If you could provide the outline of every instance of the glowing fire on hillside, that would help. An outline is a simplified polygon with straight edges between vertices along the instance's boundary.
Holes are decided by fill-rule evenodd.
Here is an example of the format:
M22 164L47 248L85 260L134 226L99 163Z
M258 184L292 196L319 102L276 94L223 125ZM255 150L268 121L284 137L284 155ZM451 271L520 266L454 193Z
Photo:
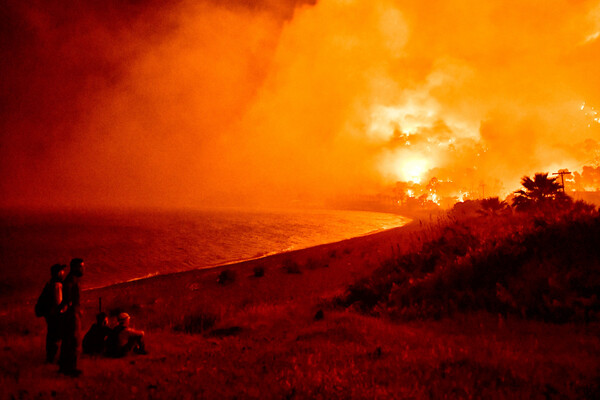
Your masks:
M519 181L515 180L512 187L506 187L500 180L489 184L485 175L479 175L478 164L483 163L489 150L478 131L471 129L471 140L464 140L465 135L452 136L457 130L443 124L444 136L430 135L440 117L430 102L427 107L420 107L411 101L406 107L376 107L371 115L371 123L368 130L371 137L385 141L389 144L380 159L380 170L391 179L410 184L412 188L405 191L407 198L421 198L421 202L428 202L438 205L464 201L468 199L496 196L505 197L517 188ZM600 144L593 139L586 139L581 145L581 153L587 160L568 157L558 161L539 165L538 169L556 175L555 171L569 170L574 171L565 178L565 189L574 194L578 192L595 192L600 190ZM584 102L580 107L586 119L587 128L593 129L595 124L600 123L597 110L592 106ZM457 147L461 147L463 154L472 163L461 166L461 161L448 154L457 152ZM479 178L478 182L473 179L456 183L452 180L455 173ZM447 180L439 180L437 176L445 176ZM397 203L404 203L400 198Z

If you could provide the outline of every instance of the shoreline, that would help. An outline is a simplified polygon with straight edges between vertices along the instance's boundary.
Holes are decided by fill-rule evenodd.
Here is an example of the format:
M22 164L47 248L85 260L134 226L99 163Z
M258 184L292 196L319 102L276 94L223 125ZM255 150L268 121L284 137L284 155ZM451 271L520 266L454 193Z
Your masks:
M223 263L179 271L163 273L159 273L143 277L135 278L98 287L91 287L83 289L84 292L105 289L113 287L135 283L143 283L143 281L157 279L164 277L189 274L194 275L217 270L223 268L230 267L234 268L239 267L243 267L249 264L255 264L263 260L269 261L281 258L302 256L303 253L309 253L325 251L330 248L339 247L347 244L350 245L365 238L371 238L375 240L385 233L395 233L410 227L417 221L411 219L406 224L396 227L378 230L349 238L295 249L271 253L246 259L230 261Z
M152 305L158 300L171 307L187 306L186 301L196 302L210 308L218 307L218 304L210 304L214 298L218 298L223 290L235 290L236 286L242 286L236 296L243 297L252 302L259 303L274 294L271 290L268 294L257 292L246 281L257 281L262 286L278 286L283 281L294 281L295 289L302 286L315 286L307 277L318 277L332 282L317 284L311 291L326 291L318 285L344 290L361 277L367 275L383 261L392 255L396 246L402 246L406 251L410 246L408 238L411 233L422 232L423 228L419 226L419 220L406 218L410 221L403 225L341 240L264 256L206 267L154 275L99 287L85 287L85 275L82 282L83 323L93 322L98 309L98 298L101 297L104 310L117 309L138 308L139 304ZM37 294L30 297L14 298L10 301L5 301L0 304L0 317L8 318L21 313L30 313L37 299ZM229 268L238 278L234 284L222 286L217 283L218 273ZM296 263L302 270L302 274L285 273L282 269L285 262ZM265 277L253 279L253 267L264 267ZM189 299L190 292L206 294L200 298ZM324 266L315 268L305 266L314 261ZM301 295L295 292L286 294L292 298ZM250 291L246 294L240 292L244 290ZM279 294L285 297L285 291ZM322 276L329 275L329 279Z
M417 242L410 236L423 230L415 220L402 226L375 233L249 260L221 265L216 267L175 272L83 291L82 305L84 313L83 324L92 323L101 303L105 312L124 311L130 313L142 330L180 323L185 316L205 313L217 315L222 319L249 307L277 307L291 302L309 308L317 307L315 300L324 301L344 292L349 286L370 273L395 254L409 250ZM218 283L219 275L224 272L233 278L230 282ZM173 310L177 310L177 320L164 321ZM264 276L255 276L254 268L264 269ZM297 271L286 270L286 265L292 265Z
M264 242L252 238L262 232L254 232L250 242L229 241L221 252L213 245L210 250L214 253L193 250L196 245L202 246L202 237L182 236L181 245L190 249L169 254L169 248L161 245L179 246L174 240L182 235L176 233L153 237L147 234L138 241L129 243L129 247L118 246L105 232L111 224L121 222L106 214L98 221L94 215L84 220L100 227L98 238L91 233L85 233L79 243L73 237L73 229L77 230L81 224L75 216L66 222L68 227L75 226L68 232L70 243L53 245L40 234L30 233L25 229L17 230L18 235L6 242L9 252L4 266L23 264L22 272L18 269L9 273L5 280L0 283L0 310L15 306L20 303L35 302L46 280L46 272L42 265L59 258L66 259L73 253L73 249L84 249L83 258L88 259L90 268L82 281L82 289L86 291L97 290L115 285L193 270L218 269L248 261L264 258L362 236L375 234L406 225L412 221L410 217L387 213L387 216L359 216L355 224L345 229L344 223L353 223L351 218L342 214L340 227L336 227L336 214L332 214L333 229L316 229L312 237L309 231L300 230L296 236L291 231L289 239L274 240L269 231L263 232L268 240ZM173 224L163 222L169 214L161 215L156 226L157 233ZM11 215L10 218L26 218L15 226L28 226L30 213ZM15 240L32 238L33 245L17 247ZM306 223L307 227L329 221L312 218ZM29 249L40 262L34 261L24 255L23 249ZM318 213L344 213L348 210L312 210ZM119 260L119 252L122 248L135 250ZM55 226L57 221L49 217L49 223L42 226ZM156 242L154 248L145 248L144 243ZM377 213L373 211L353 210L360 213ZM38 241L42 249L36 253L37 246ZM126 223L118 234L125 232ZM289 210L295 213L299 210Z
M130 279L101 286L93 287L86 287L83 292L105 289L114 286L137 282L167 276L187 273L191 272L215 270L220 268L231 267L257 261L279 256L292 255L295 253L323 247L336 245L363 238L378 235L387 232L404 228L415 223L416 220L405 216L400 216L407 221L402 225L389 228L383 228L375 230L355 236L331 242L322 243L299 248L273 252L254 257L228 261L222 263L194 268L180 271L161 273L159 272L140 277Z

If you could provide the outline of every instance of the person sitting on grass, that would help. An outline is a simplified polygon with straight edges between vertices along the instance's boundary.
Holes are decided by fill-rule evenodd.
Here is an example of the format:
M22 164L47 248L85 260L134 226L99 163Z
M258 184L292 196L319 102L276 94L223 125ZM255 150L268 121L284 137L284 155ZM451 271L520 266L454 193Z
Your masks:
M136 354L147 354L144 342L144 331L136 330L130 327L130 317L127 313L123 312L117 316L118 325L112 329L107 341L107 355L113 357L123 357L132 351Z
M82 349L85 354L92 355L103 354L105 351L107 338L112 331L108 324L108 318L105 312L101 312L96 315L96 323L91 326L89 330L85 335L82 342Z

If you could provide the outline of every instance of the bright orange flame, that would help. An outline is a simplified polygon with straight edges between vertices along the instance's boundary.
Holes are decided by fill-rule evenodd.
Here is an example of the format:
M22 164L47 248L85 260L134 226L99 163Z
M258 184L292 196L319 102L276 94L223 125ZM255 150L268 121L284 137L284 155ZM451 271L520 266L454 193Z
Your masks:
M395 167L395 171L398 176L404 181L411 181L415 183L421 183L421 181L428 168L428 161L424 158L414 157L406 159L399 159Z
M422 155L406 149L399 151L385 153L381 158L379 167L380 171L390 179L394 181L413 182L419 185L426 177L427 172L431 168L429 159Z
M457 199L458 202L463 202L469 197L469 193L467 192L463 192L461 191Z
M429 200L438 205L440 205L440 200L439 196L435 193L430 193L428 197L428 201Z

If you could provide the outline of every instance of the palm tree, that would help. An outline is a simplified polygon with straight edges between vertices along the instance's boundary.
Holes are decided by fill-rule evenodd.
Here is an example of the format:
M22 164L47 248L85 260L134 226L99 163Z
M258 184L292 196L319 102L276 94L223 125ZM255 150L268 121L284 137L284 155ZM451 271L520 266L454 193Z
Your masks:
M530 210L534 207L544 207L551 204L562 204L565 202L570 202L570 198L561 191L562 186L556 181L558 177L549 178L547 173L536 173L533 180L529 176L525 176L521 179L521 183L524 188L514 192L516 196L513 200L513 206L520 211Z
M508 213L510 212L510 207L506 201L500 201L498 197L492 197L491 198L481 199L480 204L481 209L477 211L480 215L489 216L496 216Z

